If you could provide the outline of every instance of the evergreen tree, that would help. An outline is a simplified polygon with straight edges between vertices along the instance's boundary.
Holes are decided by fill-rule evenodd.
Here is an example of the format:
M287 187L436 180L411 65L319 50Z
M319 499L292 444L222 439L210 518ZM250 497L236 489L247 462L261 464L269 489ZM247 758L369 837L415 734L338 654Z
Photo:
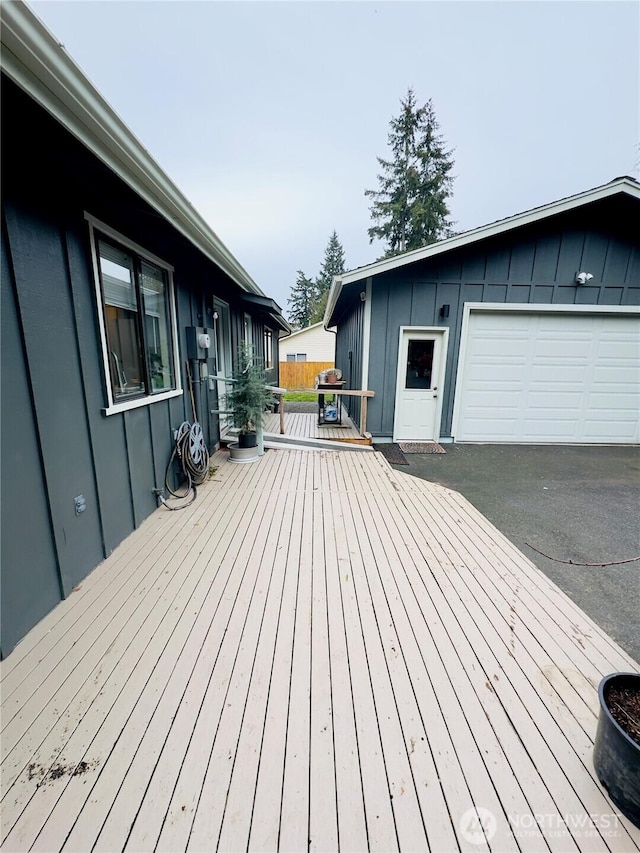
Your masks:
M323 319L329 293L334 275L341 275L345 270L345 253L335 228L330 237L325 251L324 258L320 271L315 281L315 306L310 323L317 323Z
M316 289L313 281L306 277L303 271L299 270L297 273L297 279L295 285L291 287L291 294L288 300L288 317L291 324L298 329L310 325L316 303Z
M449 174L454 164L451 150L447 150L436 119L432 100L418 108L414 91L410 88L405 99L401 99L402 108L399 117L391 119L388 140L393 159L376 158L382 170L378 176L379 190L366 190L365 195L373 200L370 210L372 219L376 224L367 230L370 243L379 238L386 243L385 258L424 246L449 236L453 231L447 199L452 195L453 177Z

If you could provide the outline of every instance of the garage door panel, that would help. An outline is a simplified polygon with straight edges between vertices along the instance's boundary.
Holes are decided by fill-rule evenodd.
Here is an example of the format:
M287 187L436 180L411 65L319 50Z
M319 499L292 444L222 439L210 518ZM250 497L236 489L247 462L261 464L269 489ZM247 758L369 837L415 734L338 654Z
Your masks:
M550 410L555 412L559 410L571 410L578 411L581 409L583 401L583 393L561 389L554 391L529 391L527 398L527 406L541 412L546 410Z
M635 442L639 441L637 427L637 421L635 418L626 421L622 420L613 421L607 420L590 419L585 422L583 434L583 439L589 443L627 443L627 435L635 429Z
M638 370L631 366L607 364L595 367L593 372L594 382L607 386L614 384L625 387L628 390L635 388L640 380Z
M592 342L587 340L570 340L563 343L560 338L552 340L542 340L538 339L533 341L533 358L558 359L562 362L566 361L569 363L577 361L589 362L591 355Z
M523 422L522 427L522 435L519 440L527 442L564 441L572 441L578 427L578 419L574 418L566 418L562 420L557 420L554 418L542 418L538 419L530 419Z
M521 388L516 390L504 390L493 394L492 399L492 404L497 409L501 410L506 408L517 409L521 407L524 395L524 391ZM470 392L468 397L469 411L473 410L484 411L486 407L486 401L487 397L485 392L479 390Z
M511 437L517 425L517 419L503 419L497 428L493 427L486 419L480 418L476 420L470 418L469 424L470 428L477 437L472 440L477 441L485 441L489 442L500 441L511 441Z
M619 412L620 418L624 418L625 411L629 417L637 416L640 409L640 395L636 394L628 394L623 391L616 392L611 389L607 392L594 392L587 394L586 404L588 409L604 409Z
M458 391L456 441L470 441L630 443L639 441L640 375L640 319L636 316L618 316L602 314L526 313L472 311L468 322L464 358Z
M532 365L530 373L532 383L537 383L546 386L552 383L562 383L570 390L574 389L576 383L583 383L587 377L587 365L555 365L551 363L543 365L537 364Z
M490 365L477 365L471 369L469 377L469 383L472 387L477 383L491 388L495 387L496 381L503 385L522 385L522 371L526 368L526 364L492 364Z

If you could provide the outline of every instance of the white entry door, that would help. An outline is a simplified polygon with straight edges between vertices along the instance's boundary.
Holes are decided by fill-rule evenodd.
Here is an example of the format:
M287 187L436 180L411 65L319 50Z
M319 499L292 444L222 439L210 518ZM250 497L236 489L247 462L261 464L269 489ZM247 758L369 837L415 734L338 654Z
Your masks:
M394 428L394 441L425 441L438 440L442 407L442 397L448 329L401 327L400 333Z

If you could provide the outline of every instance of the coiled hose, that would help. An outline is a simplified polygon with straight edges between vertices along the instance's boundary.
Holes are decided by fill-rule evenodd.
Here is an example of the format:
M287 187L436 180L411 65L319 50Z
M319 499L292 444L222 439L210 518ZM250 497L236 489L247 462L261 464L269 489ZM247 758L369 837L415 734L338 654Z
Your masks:
M187 501L178 505L170 505L161 494L159 498L160 503L171 511L185 508L195 501L197 494L196 487L204 482L209 472L209 455L201 427L197 421L192 424L185 420L177 430L173 450L168 463L165 475L165 488L172 497ZM174 492L169 484L169 477L176 455L179 460L186 480L184 492Z

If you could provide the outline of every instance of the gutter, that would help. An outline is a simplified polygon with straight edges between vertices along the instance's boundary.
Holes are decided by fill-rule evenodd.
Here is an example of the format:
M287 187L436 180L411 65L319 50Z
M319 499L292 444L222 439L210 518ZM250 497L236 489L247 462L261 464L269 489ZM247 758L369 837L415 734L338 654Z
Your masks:
M323 326L325 330L329 331L328 326L333 324L330 323L331 317L337 303L339 297L342 291L343 281L343 276L333 276L332 283L329 293L323 319Z

